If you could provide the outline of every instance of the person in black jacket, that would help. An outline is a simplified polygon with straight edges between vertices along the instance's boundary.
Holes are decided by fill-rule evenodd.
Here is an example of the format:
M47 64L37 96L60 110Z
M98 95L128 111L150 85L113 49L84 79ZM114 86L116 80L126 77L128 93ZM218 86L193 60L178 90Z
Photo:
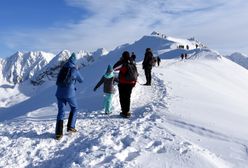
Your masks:
M161 60L159 56L157 56L157 61L158 67L160 64Z
M146 83L143 85L147 85L150 86L151 84L151 72L153 64L153 54L151 50L151 48L147 48L145 54L144 59L142 64L143 66L143 68L145 72L146 79Z
M119 71L119 82L118 87L119 93L119 97L121 108L121 112L120 114L122 117L129 118L131 115L130 109L131 99L132 90L135 85L137 80L128 80L126 77L127 72L128 74L128 69L127 64L133 64L132 61L132 60L128 51L124 51L120 60L115 63L113 67L115 71ZM135 67L137 66L134 63Z

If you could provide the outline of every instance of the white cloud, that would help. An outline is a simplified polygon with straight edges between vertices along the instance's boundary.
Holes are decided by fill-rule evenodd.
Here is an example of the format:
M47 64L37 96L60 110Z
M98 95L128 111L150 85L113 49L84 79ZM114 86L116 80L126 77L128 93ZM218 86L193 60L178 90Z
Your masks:
M32 50L43 50L57 52L63 49L78 50L82 49L93 50L102 47L109 49L126 42L132 42L144 35L151 33L154 29L169 35L183 37L189 37L194 36L211 47L222 51L237 50L242 48L243 52L248 53L247 29L248 23L246 20L248 13L248 3L244 0L237 0L233 1L221 0L186 0L182 1L166 0L76 0L66 0L68 5L84 9L89 12L89 17L83 19L75 24L68 24L63 27L53 27L45 29L31 30L13 33L13 35L9 35L4 38L10 48L20 48Z

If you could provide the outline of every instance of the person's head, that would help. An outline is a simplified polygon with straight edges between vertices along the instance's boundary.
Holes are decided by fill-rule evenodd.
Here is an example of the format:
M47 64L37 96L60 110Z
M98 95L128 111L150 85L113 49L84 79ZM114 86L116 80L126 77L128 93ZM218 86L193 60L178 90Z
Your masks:
M75 64L76 64L76 54L73 52L69 58L69 61Z
M113 72L113 69L111 65L108 65L106 73L108 73L108 74Z
M151 48L146 48L146 52L151 52Z
M130 55L128 51L124 51L122 54L122 58L125 62L126 61L130 60Z
M133 51L131 54L131 55L135 55Z

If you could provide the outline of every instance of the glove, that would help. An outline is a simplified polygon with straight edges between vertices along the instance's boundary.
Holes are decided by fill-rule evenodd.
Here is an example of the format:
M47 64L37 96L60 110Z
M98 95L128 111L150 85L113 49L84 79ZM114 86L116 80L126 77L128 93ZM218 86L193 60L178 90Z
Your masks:
M97 89L98 88L94 88L93 91L95 92Z

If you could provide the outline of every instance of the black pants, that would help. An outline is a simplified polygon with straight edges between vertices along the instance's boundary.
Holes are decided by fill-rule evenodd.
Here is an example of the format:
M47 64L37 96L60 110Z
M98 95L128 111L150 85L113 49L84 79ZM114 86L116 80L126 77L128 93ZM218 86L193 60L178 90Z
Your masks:
M149 68L145 68L144 70L145 72L146 80L146 84L151 84L151 70L153 69Z
M118 84L119 94L120 101L122 113L127 114L130 110L130 100L133 87L133 84Z

